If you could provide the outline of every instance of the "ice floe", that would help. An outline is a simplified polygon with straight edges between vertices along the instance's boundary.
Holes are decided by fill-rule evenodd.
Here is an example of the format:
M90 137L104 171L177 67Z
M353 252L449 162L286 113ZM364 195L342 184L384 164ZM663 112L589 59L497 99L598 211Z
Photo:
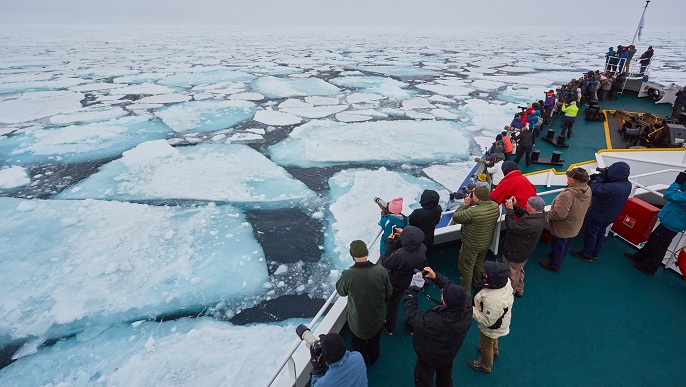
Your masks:
M254 87L257 91L266 96L272 98L282 98L298 96L329 96L338 94L341 89L323 80L316 78L290 79L284 79L271 76L258 78L254 83Z
M42 129L38 128L32 130L28 129L23 134L15 135L0 142L0 153L9 161L25 163L38 163L51 161L64 162L77 162L116 156L144 141L166 138L171 132L170 128L157 120L150 120L151 116L131 116L103 122Z
M270 147L269 151L274 161L283 165L295 165L303 167L310 167L339 164L425 162L456 160L468 154L468 141L461 129L462 125L451 122L443 121L415 122L411 121L381 121L345 124L338 122L318 120L309 122L295 128L284 141Z
M16 98L0 101L0 123L8 124L21 123L32 121L58 114L73 112L81 109L81 100L85 98L82 93L67 91L45 91L41 92L29 92L22 94Z
M252 235L252 229L241 212L230 206L205 205L194 208L170 207L155 207L147 205L89 200L81 201L47 201L0 198L0 213L5 221L0 224L1 260L8 269L0 272L3 296L0 300L1 340L34 338L43 339L77 333L87 328L186 310L197 311L210 304L225 300L237 303L259 289L268 277L262 250ZM230 280L236 273L251 272L249 278Z
M248 146L232 144L207 144L174 148L164 140L144 143L133 149L124 153L122 158L102 166L98 172L76 185L75 189L63 191L58 197L72 199L91 198L136 201L168 199L191 199L227 202L243 205L270 208L297 205L315 196L303 183L293 178L282 168Z
M235 81L249 81L255 78L253 75L242 71L234 70L221 70L217 69L210 71L201 71L204 69L199 69L193 72L179 73L172 75L170 75L157 81L158 84L169 86L187 87L199 85L206 85L218 82Z
M183 102L189 101L191 98L190 96L181 94L164 94L160 95L156 95L142 98L136 101L136 103L145 104L163 104Z
M117 107L111 108L113 107L89 107L77 112L53 115L49 119L51 124L61 125L92 122L105 121L122 117L128 114L124 109Z
M256 108L255 104L251 102L238 100L205 100L201 101L191 101L173 105L155 113L166 124L176 132L186 132L190 131L203 132L208 132L231 127L242 122L252 118L254 116Z
M26 169L19 166L10 166L12 167L4 168L0 169L0 189L7 189L14 188L26 185L30 183L31 181L27 173Z
M294 114L270 110L260 110L255 113L254 121L260 122L269 125L279 126L283 126L299 124L303 120ZM302 108L305 109L314 109L312 108Z
M323 118L343 111L348 109L348 105L330 105L328 106L300 107L296 108L283 108L282 111L288 113L302 117L309 118Z

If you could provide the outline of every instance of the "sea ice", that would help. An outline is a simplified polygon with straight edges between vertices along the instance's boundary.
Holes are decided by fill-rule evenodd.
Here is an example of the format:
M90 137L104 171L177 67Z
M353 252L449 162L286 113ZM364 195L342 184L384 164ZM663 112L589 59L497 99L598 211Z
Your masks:
M444 121L417 122L413 121L382 121L346 124L338 122L318 120L306 123L294 129L285 140L270 147L269 151L274 161L282 165L294 165L302 167L313 167L338 164L383 163L398 163L409 162L420 163L455 160L467 156L469 143L462 130L461 124Z
M165 140L142 144L124 153L122 158L102 166L99 171L76 185L80 191L63 191L58 198L75 199L93 198L132 201L175 199L190 199L219 201L251 206L259 204L262 208L272 208L295 205L312 198L314 194L301 182L293 178L282 168L248 146L233 144L210 144L173 148Z
M6 336L0 340L59 337L78 332L90 326L150 317L165 313L177 313L183 310L198 311L205 306L224 300L237 303L259 289L268 277L262 250L252 234L252 229L241 212L230 206L205 205L193 208L173 207L157 207L148 205L90 200L80 201L47 201L0 198L0 214L4 220L0 225L0 260L5 268L0 272L0 287L4 296L0 300L0 330ZM230 278L242 272L251 272L245 285Z
M143 387L155 385L178 386L202 385L209 386L245 386L266 384L269 373L274 370L294 339L296 321L277 325L257 324L249 326L239 326L207 317L197 318L187 318L159 323L148 321L117 325L92 338L77 336L66 339L48 347L42 348L34 355L25 357L0 370L0 384L7 386L76 386L99 385ZM259 358L259 367L254 365Z
M510 123L514 114L520 111L515 104L507 103L503 104L499 103L491 103L488 101L473 98L466 100L464 105L457 108L458 112L462 115L470 118L473 125L471 130L478 130L485 129L494 132L501 132L504 126Z
M122 117L129 113L119 107L89 107L73 113L59 114L50 117L50 123L56 125L63 125L81 123L105 121Z
M182 94L162 94L160 95L156 95L142 98L136 101L136 104L140 103L141 104L162 104L184 102L188 101L192 98L190 96Z
M252 75L242 71L232 70L220 70L216 69L212 71L203 71L202 67L193 72L179 73L172 75L170 75L157 81L158 84L169 86L187 87L199 85L206 85L218 82L234 81L250 81L256 78Z
M18 187L26 185L30 183L31 181L25 169L19 166L10 166L12 167L0 169L0 189L9 189Z
M330 195L330 203L329 210L332 217L331 226L333 233L327 240L328 246L327 250L333 253L332 261L336 268L341 269L349 266L349 245L352 240L360 239L369 244L380 229L377 224L379 220L379 209L373 199L379 197L388 201L397 197L403 197L403 214L408 215L415 209L420 207L418 202L422 192L426 189L433 189L439 191L443 198L443 204L447 199L449 193L438 184L426 178L419 178L403 173L391 172L382 167L377 170L350 169L339 172L329 179ZM378 244L374 246L374 251L378 251Z
M38 80L4 83L0 81L0 94L19 93L29 91L40 91L59 90L82 84L89 81L79 78L60 78L62 79L50 80Z
M264 100L265 98L262 94L258 93L248 92L243 92L239 93L233 94L229 96L229 99L236 100L258 101Z
M260 110L256 112L254 117L254 121L260 122L268 125L281 126L293 125L298 124L303 120L294 114L281 112L270 110Z
M440 165L434 165L423 169L424 173L430 178L452 192L457 191L460 187L460 185L469 175L475 164L471 161L451 163Z
M298 96L326 96L335 95L341 92L339 88L323 80L316 78L290 79L284 79L271 76L258 78L254 83L253 87L259 92L264 95L271 98L284 98Z
M40 92L29 92L22 94L16 98L0 101L0 123L9 124L20 123L32 121L62 113L68 113L81 110L81 100L85 98L82 93L67 91L44 91Z
M357 99L363 98L372 99L381 99L373 95L375 95L402 100L410 97L411 95L405 88L409 86L406 83L395 80L391 78L375 76L351 76L347 77L339 77L331 79L330 82L338 86L360 89L366 92L356 97L354 94L348 97L348 103L358 103Z
M236 125L253 117L256 109L255 104L251 102L238 100L204 100L202 101L193 101L176 104L155 113L166 124L176 132L186 132L190 131L201 132L208 132L231 127Z
M0 142L0 154L8 155L7 161L19 160L23 163L39 163L52 161L69 162L79 162L116 156L125 150L133 148L141 142L168 137L171 129L158 120L150 120L150 116L130 116L104 122L43 129L26 130L24 134L13 136Z
M348 109L348 105L327 105L323 106L308 107L292 108L285 108L281 111L302 117L309 118L323 118L343 111Z

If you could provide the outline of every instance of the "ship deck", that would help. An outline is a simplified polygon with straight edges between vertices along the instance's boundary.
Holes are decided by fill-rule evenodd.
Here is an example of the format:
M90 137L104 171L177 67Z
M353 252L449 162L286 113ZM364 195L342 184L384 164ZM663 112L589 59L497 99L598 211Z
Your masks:
M515 299L510 334L500 339L500 356L495 359L492 373L486 374L471 369L466 362L478 357L478 327L474 321L454 362L453 372L456 385L478 385L486 383L497 385L686 385L682 353L686 340L683 325L686 320L686 282L673 270L659 270L654 277L649 277L633 268L632 262L622 256L623 252L632 252L636 249L618 237L609 237L598 261L589 263L568 256L558 274L541 269L538 263L547 259L550 247L541 241L527 263L524 297ZM392 337L382 331L380 360L368 370L369 386L413 386L413 368L416 359L409 335L402 325L402 311L400 307L397 327ZM597 150L608 148L604 124L584 121L582 108L574 128L574 136L569 142L571 146L563 150L564 166L555 168L561 174L573 164L594 160ZM458 282L457 260L460 241L438 245L427 256L429 266ZM662 116L669 114L669 105L655 105L649 100L629 94L609 103L601 104L601 109L649 112ZM543 141L537 141L536 147L545 158L557 148ZM533 165L522 172L530 173L549 168L541 165ZM437 287L431 284L426 291L434 297L440 297ZM429 308L434 304L420 296L420 309ZM576 237L571 248L575 250L582 248L582 237ZM341 333L349 344L350 334L346 326ZM488 259L496 259L489 253ZM560 130L557 122L554 128Z

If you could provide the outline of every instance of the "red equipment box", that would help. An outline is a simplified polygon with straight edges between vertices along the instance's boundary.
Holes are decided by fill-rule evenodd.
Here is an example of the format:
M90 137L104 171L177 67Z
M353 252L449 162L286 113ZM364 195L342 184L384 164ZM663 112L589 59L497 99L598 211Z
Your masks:
M638 245L643 242L646 242L658 219L657 215L660 209L637 198L629 198L617 220L612 224L612 231L619 235L634 245Z

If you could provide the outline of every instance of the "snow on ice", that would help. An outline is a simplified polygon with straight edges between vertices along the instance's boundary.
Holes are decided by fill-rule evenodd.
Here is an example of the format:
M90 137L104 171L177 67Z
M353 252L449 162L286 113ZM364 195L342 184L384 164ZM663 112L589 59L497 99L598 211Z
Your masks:
M209 132L234 126L253 117L256 109L255 104L251 102L238 100L206 100L202 101L191 101L173 105L168 108L155 113L166 124L176 132Z
M0 168L0 189L7 189L14 188L26 185L30 183L31 181L25 169L21 167L17 166L13 166L8 168Z

